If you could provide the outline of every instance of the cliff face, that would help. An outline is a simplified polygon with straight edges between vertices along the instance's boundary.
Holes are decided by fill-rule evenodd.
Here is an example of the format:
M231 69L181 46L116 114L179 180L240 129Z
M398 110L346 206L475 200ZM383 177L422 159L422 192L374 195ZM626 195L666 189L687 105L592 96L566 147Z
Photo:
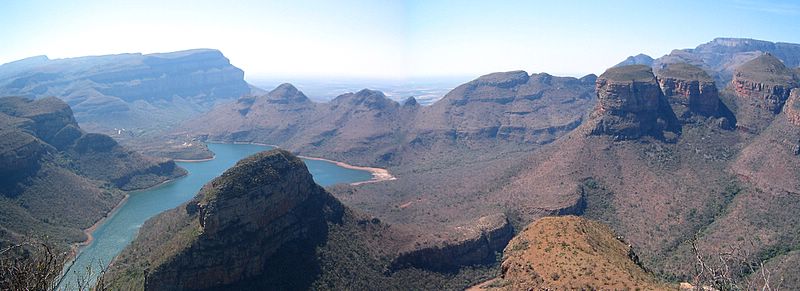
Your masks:
M459 228L461 232L459 238L452 241L443 242L438 245L418 248L401 252L392 262L391 269L396 270L404 268L413 267L438 271L454 271L463 266L481 264L492 264L495 260L495 253L503 248L514 235L514 230L503 213L480 217L475 224Z
M800 126L800 89L797 88L792 90L789 98L784 106L783 111L790 123L795 125Z
M268 273L267 269L282 268L269 263L280 249L285 249L292 244L300 245L322 243L327 232L327 220L341 220L344 208L319 186L315 184L302 161L285 151L275 150L255 155L238 162L235 166L205 186L195 199L185 206L185 210L193 221L187 227L184 247L175 253L166 254L161 264L154 265L145 282L145 290L205 289L237 283Z
M249 87L243 79L243 71L233 66L219 51L201 49L169 53L144 55L138 54L125 54L50 60L44 57L7 64L0 67L0 95L16 95L38 98L46 96L56 96L71 105L78 121L94 130L111 130L115 128L138 128L152 126L166 122L175 122L193 114L207 110L217 103L249 93Z
M712 78L704 71L699 67L683 63L669 64L663 69L657 71L658 79L659 84L664 94L672 104L680 105L676 113L682 119L688 117L686 113L692 113L704 116L713 116L718 115L721 103L718 90Z
M771 121L774 116L780 112L792 89L798 86L794 73L783 64L780 60L769 54L764 54L752 60L737 68L730 86L735 93L738 106L737 116L740 121L740 126L752 131L758 131L764 128Z
M134 189L148 187L185 173L171 161L150 159L120 146L111 138L105 135L86 133L79 128L68 105L56 98L46 98L31 100L19 97L0 98L0 187L0 196L4 197L0 206L3 210L0 219L10 222L1 226L11 237L0 237L0 246L16 235L34 237L49 235L59 247L85 239L81 229L88 227L110 210L122 197L123 193L117 189ZM113 187L105 187L106 182Z
M633 65L613 68L609 69L596 80L596 88L598 104L592 116L596 125L592 131L593 134L601 134L614 136L619 139L634 139L646 135L661 137L664 131L676 130L677 120L661 90L657 81L650 68L642 65Z
M778 113L786 100L792 88L796 87L797 83L793 76L793 72L786 67L780 60L769 54L765 54L753 60L748 62L736 69L732 84L737 95L741 98L749 100L749 104L761 108Z

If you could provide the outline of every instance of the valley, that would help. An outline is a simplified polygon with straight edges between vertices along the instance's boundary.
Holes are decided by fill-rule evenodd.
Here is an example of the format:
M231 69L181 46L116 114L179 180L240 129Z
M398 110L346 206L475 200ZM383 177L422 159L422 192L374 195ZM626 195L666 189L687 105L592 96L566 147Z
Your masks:
M0 250L40 239L73 259L57 288L71 291L88 266L105 272L87 275L105 289L120 290L397 290L536 290L609 289L672 290L707 286L723 290L748 290L768 285L790 290L800 288L800 275L794 267L800 256L800 44L733 38L718 38L690 49L676 49L658 59L639 53L598 74L569 77L520 70L489 73L458 85L452 79L414 86L387 85L388 93L371 88L347 91L335 80L302 80L306 86L262 79L275 88L256 88L220 51L207 49L151 54L129 54L57 59L34 57L0 66L0 96L0 120Z

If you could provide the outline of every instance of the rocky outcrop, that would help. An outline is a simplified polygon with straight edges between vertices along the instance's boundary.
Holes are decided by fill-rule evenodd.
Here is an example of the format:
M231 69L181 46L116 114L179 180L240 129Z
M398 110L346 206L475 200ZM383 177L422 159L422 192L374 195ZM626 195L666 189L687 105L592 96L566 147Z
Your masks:
M757 58L748 62L736 69L732 83L732 87L744 106L752 106L770 111L777 114L780 110L787 99L792 88L797 87L797 81L794 79L793 72L786 67L780 60L769 54L763 54Z
M785 115L789 122L797 126L800 126L800 87L792 90L789 98L784 106L783 111Z
M510 242L503 252L502 273L498 278L475 287L469 290L561 290L600 289L620 290L625 289L660 290L668 290L676 288L660 284L657 279L642 268L631 246L620 240L609 227L597 222L573 216L542 218L529 225Z
M439 271L447 271L458 270L460 266L492 263L495 259L495 252L500 251L508 242L514 234L513 228L504 214L500 213L479 218L474 225L459 227L460 237L452 241L442 242L434 246L418 248L402 252L391 264L391 269L396 270L409 267Z
M151 54L124 54L49 60L44 56L0 66L0 95L17 95L35 98L54 96L63 100L72 106L76 117L81 123L94 129L110 131L115 128L131 128L163 125L164 122L174 122L190 115L205 111L221 101L239 97L250 92L249 86L243 79L243 71L235 67L217 50L199 49L171 53Z
M164 254L160 264L154 265L146 278L145 290L167 290L182 289L187 290L208 289L238 283L283 267L270 262L283 249L308 245L312 254L316 244L324 241L327 230L327 222L341 219L344 210L342 205L314 182L304 163L298 158L283 150L273 150L254 155L240 161L233 167L206 185L196 197L185 205L184 210L191 221L183 230L182 247L173 253Z
M665 98L654 75L649 67L642 65L633 65L609 69L596 80L596 88L598 104L592 116L594 127L591 131L592 134L610 135L620 139L633 139L647 135L662 137L664 131L675 130L676 126L676 119Z
M657 71L657 78L662 91L673 106L681 111L676 110L676 114L682 118L687 118L689 114L697 114L703 116L713 116L718 114L720 105L719 93L713 79L704 71L699 67L684 63L669 64L663 69Z

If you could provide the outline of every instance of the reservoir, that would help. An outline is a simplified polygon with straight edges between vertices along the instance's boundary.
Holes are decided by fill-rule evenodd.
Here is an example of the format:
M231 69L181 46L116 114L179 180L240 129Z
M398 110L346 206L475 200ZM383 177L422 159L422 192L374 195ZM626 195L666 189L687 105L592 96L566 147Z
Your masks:
M86 274L87 266L96 272L106 265L134 239L139 229L146 220L166 210L174 208L194 197L204 184L221 174L241 159L261 151L272 149L268 146L245 144L208 144L209 149L215 153L215 159L199 162L180 162L176 163L188 171L188 175L155 187L140 191L131 192L127 201L111 216L93 232L94 241L82 249L62 280L59 289L64 290L77 290L75 284L77 276L97 277L96 275ZM370 180L374 176L367 171L344 168L327 161L303 159L317 184L324 186L342 183L352 183Z

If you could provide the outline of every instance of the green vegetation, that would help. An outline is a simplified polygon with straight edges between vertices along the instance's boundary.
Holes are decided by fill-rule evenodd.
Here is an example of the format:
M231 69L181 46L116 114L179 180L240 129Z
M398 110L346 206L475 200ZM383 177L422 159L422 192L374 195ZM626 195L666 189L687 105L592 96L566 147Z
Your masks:
M631 82L629 81L641 82L645 82L654 81L655 78L650 67L643 65L627 65L629 66L614 67L607 70L598 78L602 79L606 79L610 81Z

